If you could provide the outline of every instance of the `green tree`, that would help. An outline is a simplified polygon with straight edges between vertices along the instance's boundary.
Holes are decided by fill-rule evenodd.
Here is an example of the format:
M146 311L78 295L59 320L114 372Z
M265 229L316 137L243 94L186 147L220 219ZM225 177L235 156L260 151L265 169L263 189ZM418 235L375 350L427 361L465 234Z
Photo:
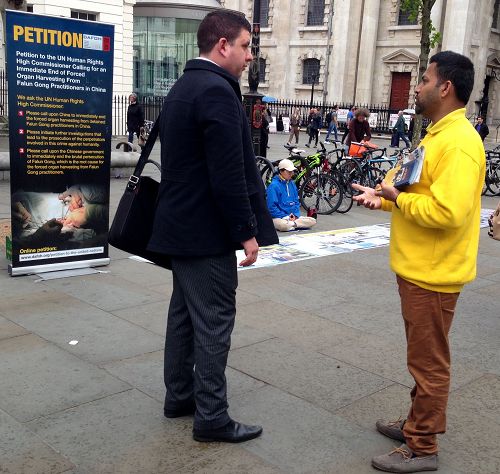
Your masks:
M417 84L419 83L427 67L430 49L440 42L441 36L432 24L431 17L431 11L436 0L401 0L400 9L409 14L409 18L414 21L417 20L421 26L421 32L419 62ZM415 115L412 144L412 148L415 148L420 140L420 136L422 128L422 115Z

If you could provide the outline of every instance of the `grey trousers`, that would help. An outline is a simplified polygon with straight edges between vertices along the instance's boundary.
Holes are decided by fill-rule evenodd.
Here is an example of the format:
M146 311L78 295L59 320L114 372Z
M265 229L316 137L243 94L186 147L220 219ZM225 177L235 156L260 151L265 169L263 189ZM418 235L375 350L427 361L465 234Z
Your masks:
M181 408L191 403L194 397L196 404L194 423L194 429L215 429L228 423L230 419L227 410L227 388L225 372L236 310L237 267L235 252L222 255L206 257L172 258L173 290L169 308L167 325L164 364L164 377L166 388L165 407L169 409Z

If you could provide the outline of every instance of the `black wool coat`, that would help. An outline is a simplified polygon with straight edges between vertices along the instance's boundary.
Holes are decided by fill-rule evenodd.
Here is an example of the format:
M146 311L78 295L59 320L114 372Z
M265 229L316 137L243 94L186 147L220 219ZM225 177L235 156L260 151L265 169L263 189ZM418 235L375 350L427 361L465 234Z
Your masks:
M144 113L142 107L136 102L128 106L127 113L127 132L135 132L141 128L144 124Z
M161 142L161 179L158 204L149 249L155 252L175 256L198 256L217 255L240 247L242 242L255 236L260 246L278 243L278 238L266 205L264 186L256 166L249 126L241 101L240 87L236 78L214 63L199 58L187 62L183 75L174 85L165 100L160 119L159 135Z

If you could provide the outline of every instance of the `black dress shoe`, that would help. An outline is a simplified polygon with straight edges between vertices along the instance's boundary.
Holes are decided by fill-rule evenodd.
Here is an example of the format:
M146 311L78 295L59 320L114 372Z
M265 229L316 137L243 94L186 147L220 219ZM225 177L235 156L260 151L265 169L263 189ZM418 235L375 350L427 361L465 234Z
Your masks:
M194 400L175 408L170 408L164 407L164 416L167 418L176 418L185 416L189 416L194 414L196 410L196 405Z
M231 420L228 424L220 428L212 430L201 430L193 429L193 439L200 442L219 442L238 443L253 439L261 435L263 430L261 426L253 426L247 425Z

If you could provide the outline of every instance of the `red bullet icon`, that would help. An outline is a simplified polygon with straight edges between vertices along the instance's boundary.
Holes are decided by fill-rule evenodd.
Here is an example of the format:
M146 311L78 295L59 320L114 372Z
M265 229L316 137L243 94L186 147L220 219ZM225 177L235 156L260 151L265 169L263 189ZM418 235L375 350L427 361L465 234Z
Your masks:
M19 110L18 112L18 116L22 117L23 115L24 117L24 112L23 110Z
M18 132L21 136L22 135L24 134L24 129L19 129Z
M19 152L20 154L24 154L25 153L25 149L23 148L19 148Z

